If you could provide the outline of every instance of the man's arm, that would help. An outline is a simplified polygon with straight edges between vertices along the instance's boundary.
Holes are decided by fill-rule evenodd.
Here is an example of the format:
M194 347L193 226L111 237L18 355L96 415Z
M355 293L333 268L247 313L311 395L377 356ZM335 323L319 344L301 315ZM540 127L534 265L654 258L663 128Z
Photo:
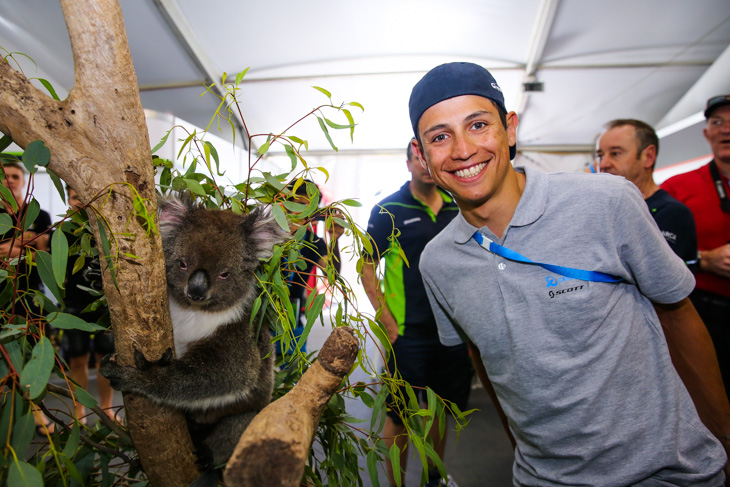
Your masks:
M385 297L380 288L380 283L377 277L377 263L367 260L363 262L362 277L362 283L369 300L376 311L382 310L380 320L385 327L387 331L391 344L395 342L399 335L399 328L397 323L386 303Z
M701 419L707 427L723 444L727 452L730 445L730 406L722 380L714 347L704 324L689 299L685 298L680 302L672 304L653 303L664 331L673 363L690 394Z
M503 410L492 385L482 361L480 353L477 347L472 343L468 341L468 345L471 359L477 375L488 394L497 412L503 427L512 445L513 449L516 447L516 443L509 427L507 418Z
M730 279L730 243L724 245L711 250L703 250L700 252L701 256L700 261L700 269L703 271L716 274L722 277Z

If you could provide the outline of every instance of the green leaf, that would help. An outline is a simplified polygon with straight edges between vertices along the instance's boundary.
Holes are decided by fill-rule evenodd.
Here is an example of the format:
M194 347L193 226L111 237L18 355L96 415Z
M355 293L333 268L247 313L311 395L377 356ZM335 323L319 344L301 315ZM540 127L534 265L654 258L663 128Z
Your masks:
M257 152L258 152L259 156L262 156L267 153L270 147L271 137L271 135L269 134L265 143L259 148Z
M49 164L51 155L50 150L45 145L42 140L37 140L29 143L23 154L22 161L28 172L32 174L37 171L37 166L45 167Z
M13 228L13 222L11 217L6 213L0 213L0 236L5 234Z
M216 173L219 177L224 175L220 172L220 168L219 157L217 151L211 142L207 141L204 141L204 145L206 153L206 160L210 160L208 154L214 158L216 169Z
M255 300L252 306L252 310L250 316L250 323L253 323L253 321L261 306L262 302L262 299L260 294Z
M356 207L360 207L363 205L359 201L351 199L344 199L346 200L342 200L341 203L347 206Z
M185 178L184 181L188 189L195 194L202 196L206 196L206 192L199 182L193 179L189 179Z
M80 443L80 430L78 422L73 422L72 429L67 441L67 442L62 451L62 454L68 458L73 458L77 450ZM76 389L79 390L79 388Z
M294 171L296 167L298 162L298 158L294 150L290 145L286 144L285 145L285 151L288 156L289 156L291 163L291 171Z
M25 457L30 447L35 435L35 423L33 415L27 402L23 402L20 410L15 410L15 419L13 427L12 440L11 444L16 453L20 457Z
M33 224L40 213L40 205L34 197L29 203L26 210L23 220L23 228L27 231Z
M71 329L85 331L89 332L104 331L106 328L96 324L89 323L78 317L70 314L58 312L54 312L47 315L47 320L54 328L67 330Z
M321 129L325 135L328 141L332 148L336 151L338 151L338 149L334 144L330 136L329 132L325 123L319 116L316 117L319 123Z
M21 460L17 460L10 464L8 475L8 483L7 485L15 487L43 487L43 479L39 471L29 464Z
M331 93L327 90L323 88L316 86L312 86L313 88L322 93L329 98L331 98Z
M154 147L151 151L152 154L155 154L166 142L169 136L172 131L172 129L170 129L162 138L158 144L154 146Z
M14 197L8 188L2 184L0 184L0 194L2 197L3 202L10 204L14 211L17 212L18 208L17 203Z
M364 107L359 103L357 102L351 102L347 104L350 106L354 106L359 108L363 111L364 111Z
M275 220L279 225L282 229L288 232L290 231L289 225L286 217L280 205L276 204L272 204L272 214Z
M57 94L51 83L46 80L47 79L40 78L36 78L47 90L52 97L53 98L58 101L60 101L60 99Z
M4 151L6 148L10 146L13 142L12 138L6 135L3 135L0 139L0 152Z
M400 450L395 441L389 450L389 459L390 457L393 473L393 475L396 485L400 485L401 483L400 455Z
M30 400L38 398L43 392L48 384L53 367L55 355L53 345L47 337L42 336L33 348L31 358L22 371L20 375L20 384L24 391L28 391Z
M307 149L308 151L308 141L304 140L292 135L288 135L288 138L292 141L298 144L303 145L304 145L306 151Z
M350 111L346 109L342 109L342 111L346 116L350 124L350 133L351 141L355 142L354 141L354 134L355 124L353 116L352 116Z
M341 129L350 129L354 127L350 124L346 125L338 124L335 123L325 117L323 117L327 125L334 129L340 130Z
M249 67L247 67L247 68L237 74L235 78L235 85L238 86L242 81L244 77L249 69Z
M77 386L74 391L75 397L76 395L76 400L86 407L91 408L96 407L98 404L95 398L91 395L85 390Z
M51 255L44 251L35 251L35 258L37 269L42 281L58 302L63 302L64 294L62 290L57 285L53 269L53 264Z
M47 168L46 171L48 175L51 179L62 201L66 204L66 192L63 184L60 179L58 175L50 169Z
M64 283L66 275L66 271L68 262L68 250L69 248L67 239L63 231L56 230L53 234L51 241L52 257L52 267L56 282L60 288L64 288Z
M13 324L5 323L0 330L0 342L4 341L11 337L14 337L25 334L26 328L27 330L27 325L23 324ZM7 368L4 360L0 362L0 377L4 377L7 372Z
M97 223L104 256L115 287L118 291L119 287L117 280L116 272L114 268L112 259L110 246L106 231L101 219L98 219Z

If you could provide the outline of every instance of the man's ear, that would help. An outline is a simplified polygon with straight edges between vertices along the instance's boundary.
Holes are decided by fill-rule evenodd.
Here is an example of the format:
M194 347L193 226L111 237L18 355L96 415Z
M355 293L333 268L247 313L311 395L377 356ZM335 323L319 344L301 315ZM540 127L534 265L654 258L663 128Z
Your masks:
M519 122L517 114L513 111L506 115L507 128L509 144L510 147L516 145L516 130Z
M645 169L653 167L656 161L657 153L656 146L652 144L646 147L642 152L641 156L643 160L642 164Z
M411 144L413 152L416 156L424 169L428 169L424 155L421 149L421 146L417 139L411 139Z

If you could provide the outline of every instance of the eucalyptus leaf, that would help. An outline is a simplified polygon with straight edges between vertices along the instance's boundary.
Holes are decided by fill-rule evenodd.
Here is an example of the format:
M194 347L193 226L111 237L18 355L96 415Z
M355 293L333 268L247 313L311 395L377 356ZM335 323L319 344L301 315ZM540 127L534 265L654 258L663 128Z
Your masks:
M168 131L167 131L165 135L162 138L159 143L152 148L151 153L154 154L165 144L169 136L172 131L172 129Z
M64 186L59 177L55 172L47 168L46 171L48 175L52 181L58 193L64 204L66 204L66 192Z
M64 294L62 290L57 286L56 279L54 275L53 264L53 259L50 254L44 251L36 251L35 258L37 269L42 281L46 287L56 299L56 300L63 303Z
M337 153L338 149L333 142L330 136L329 132L325 123L321 117L316 117L320 126L320 127L328 141L331 147L332 147Z
M35 423L33 415L27 402L24 402L20 409L15 411L15 416L13 424L12 438L11 445L19 457L26 457L27 454L35 435Z
M47 321L55 328L68 330L72 329L89 332L103 331L106 329L99 325L93 323L89 323L79 317L66 313L58 312L54 312L47 315Z
M38 341L33 348L31 358L22 371L20 375L20 386L29 393L29 398L33 400L39 397L44 391L49 381L54 364L55 354L53 346L48 337L42 336Z
M11 217L6 213L0 213L0 235L4 235L13 228L13 222Z
M11 191L4 185L0 183L0 193L3 202L9 204L12 208L14 212L18 212L18 205Z
M37 78L37 79L47 90L54 100L60 101L60 99L57 94L51 83L45 79L41 78Z
M43 479L39 471L29 464L21 460L15 460L10 465L8 472L8 483L7 485L15 487L43 487Z
M54 231L51 241L52 257L52 267L56 282L59 288L64 288L64 284L68 261L68 254L69 248L67 239L63 231Z
M33 197L26 207L25 213L23 219L23 227L26 232L35 222L41 210L40 205L37 200Z
M49 164L51 155L50 150L46 147L44 142L39 139L28 144L23 154L22 161L28 172L32 174L37 171L37 166L45 167Z
M281 207L277 204L272 204L272 214L275 220L280 227L287 232L291 231L290 230L289 225L286 217Z

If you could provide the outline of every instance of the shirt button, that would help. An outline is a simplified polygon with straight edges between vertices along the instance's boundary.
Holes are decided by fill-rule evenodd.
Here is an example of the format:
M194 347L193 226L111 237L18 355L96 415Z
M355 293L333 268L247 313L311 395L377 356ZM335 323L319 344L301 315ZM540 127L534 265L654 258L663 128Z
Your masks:
M498 264L498 268L499 270L503 270L506 269L506 264L502 262Z

